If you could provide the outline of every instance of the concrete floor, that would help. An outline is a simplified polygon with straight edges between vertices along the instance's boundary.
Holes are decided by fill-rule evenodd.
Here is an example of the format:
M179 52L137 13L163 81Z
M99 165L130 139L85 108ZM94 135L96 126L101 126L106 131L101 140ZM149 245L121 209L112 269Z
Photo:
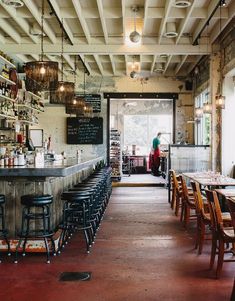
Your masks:
M84 245L79 234L75 235L60 256L53 258L51 264L45 264L45 258L43 254L35 255L28 255L24 258L20 257L18 265L12 263L12 259L4 257L4 261L0 266L0 300L9 301L26 301L30 300L51 301L160 301L164 300L171 301L228 301L232 288L234 274L235 263L225 263L222 275L220 280L214 280L214 271L208 271L210 248L210 241L207 242L203 254L199 257L194 249L193 235L194 229L192 223L189 231L185 231L178 219L173 214L167 202L167 190L163 188L149 187L118 187L113 189L113 193L104 219L99 230L96 241L90 254L84 253ZM90 271L92 275L90 281L64 282L59 281L60 272L75 272Z

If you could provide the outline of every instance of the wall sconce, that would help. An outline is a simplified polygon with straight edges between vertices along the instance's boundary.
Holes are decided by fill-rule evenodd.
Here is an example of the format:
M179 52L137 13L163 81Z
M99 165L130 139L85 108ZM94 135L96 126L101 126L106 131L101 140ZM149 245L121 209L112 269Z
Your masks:
M197 107L199 108L195 108L195 118L198 119L203 117L203 108Z
M212 107L211 103L208 103L208 102L204 104L203 107L203 113L210 114L212 113Z
M224 109L225 107L225 96L219 95L217 95L216 98L216 108L219 109Z

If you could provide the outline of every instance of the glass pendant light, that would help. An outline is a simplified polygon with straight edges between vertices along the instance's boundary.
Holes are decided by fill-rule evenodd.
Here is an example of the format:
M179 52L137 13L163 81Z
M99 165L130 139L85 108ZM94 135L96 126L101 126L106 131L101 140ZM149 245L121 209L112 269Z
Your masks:
M139 7L138 6L134 6L131 8L134 13L134 31L131 32L129 36L131 42L136 43L138 43L140 40L141 36L139 32L137 32L136 27L136 14L139 10Z
M55 83L58 81L58 62L50 61L45 61L44 58L44 0L42 0L41 24L41 51L40 60L38 61L27 62L26 65L25 69L26 77L27 77L33 81L37 82L40 87L41 90L49 90L52 82Z

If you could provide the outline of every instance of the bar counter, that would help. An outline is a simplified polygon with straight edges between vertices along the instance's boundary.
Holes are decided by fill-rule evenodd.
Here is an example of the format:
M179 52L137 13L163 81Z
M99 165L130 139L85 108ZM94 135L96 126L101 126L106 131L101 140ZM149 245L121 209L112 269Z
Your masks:
M41 178L50 177L65 177L73 174L91 166L103 160L103 157L96 158L89 158L85 159L85 158L78 163L76 159L71 159L73 158L57 161L46 162L43 167L37 167L33 164L29 165L21 166L0 167L0 177L37 177Z
M51 225L53 230L56 230L61 220L63 204L61 200L61 193L75 184L80 182L89 176L92 172L95 165L103 160L103 157L99 157L95 158L85 158L79 163L74 159L69 159L62 161L54 161L45 163L44 167L36 167L33 165L28 165L21 167L0 167L0 194L4 194L6 197L5 214L6 212L6 223L10 239L13 245L21 226L21 214L22 210L21 201L21 196L27 194L49 194L53 195L53 203L51 206Z

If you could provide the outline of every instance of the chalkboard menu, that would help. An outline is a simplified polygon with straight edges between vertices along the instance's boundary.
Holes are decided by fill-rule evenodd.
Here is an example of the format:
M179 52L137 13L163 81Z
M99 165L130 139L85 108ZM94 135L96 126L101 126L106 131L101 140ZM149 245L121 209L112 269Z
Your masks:
M103 142L103 118L93 117L95 118L84 117L78 118L80 117L68 117L67 120L67 144L102 144Z
M99 94L76 94L76 96L80 97L85 98L85 100L86 102L91 104L93 108L93 112L96 113L100 112L101 110L101 95Z

